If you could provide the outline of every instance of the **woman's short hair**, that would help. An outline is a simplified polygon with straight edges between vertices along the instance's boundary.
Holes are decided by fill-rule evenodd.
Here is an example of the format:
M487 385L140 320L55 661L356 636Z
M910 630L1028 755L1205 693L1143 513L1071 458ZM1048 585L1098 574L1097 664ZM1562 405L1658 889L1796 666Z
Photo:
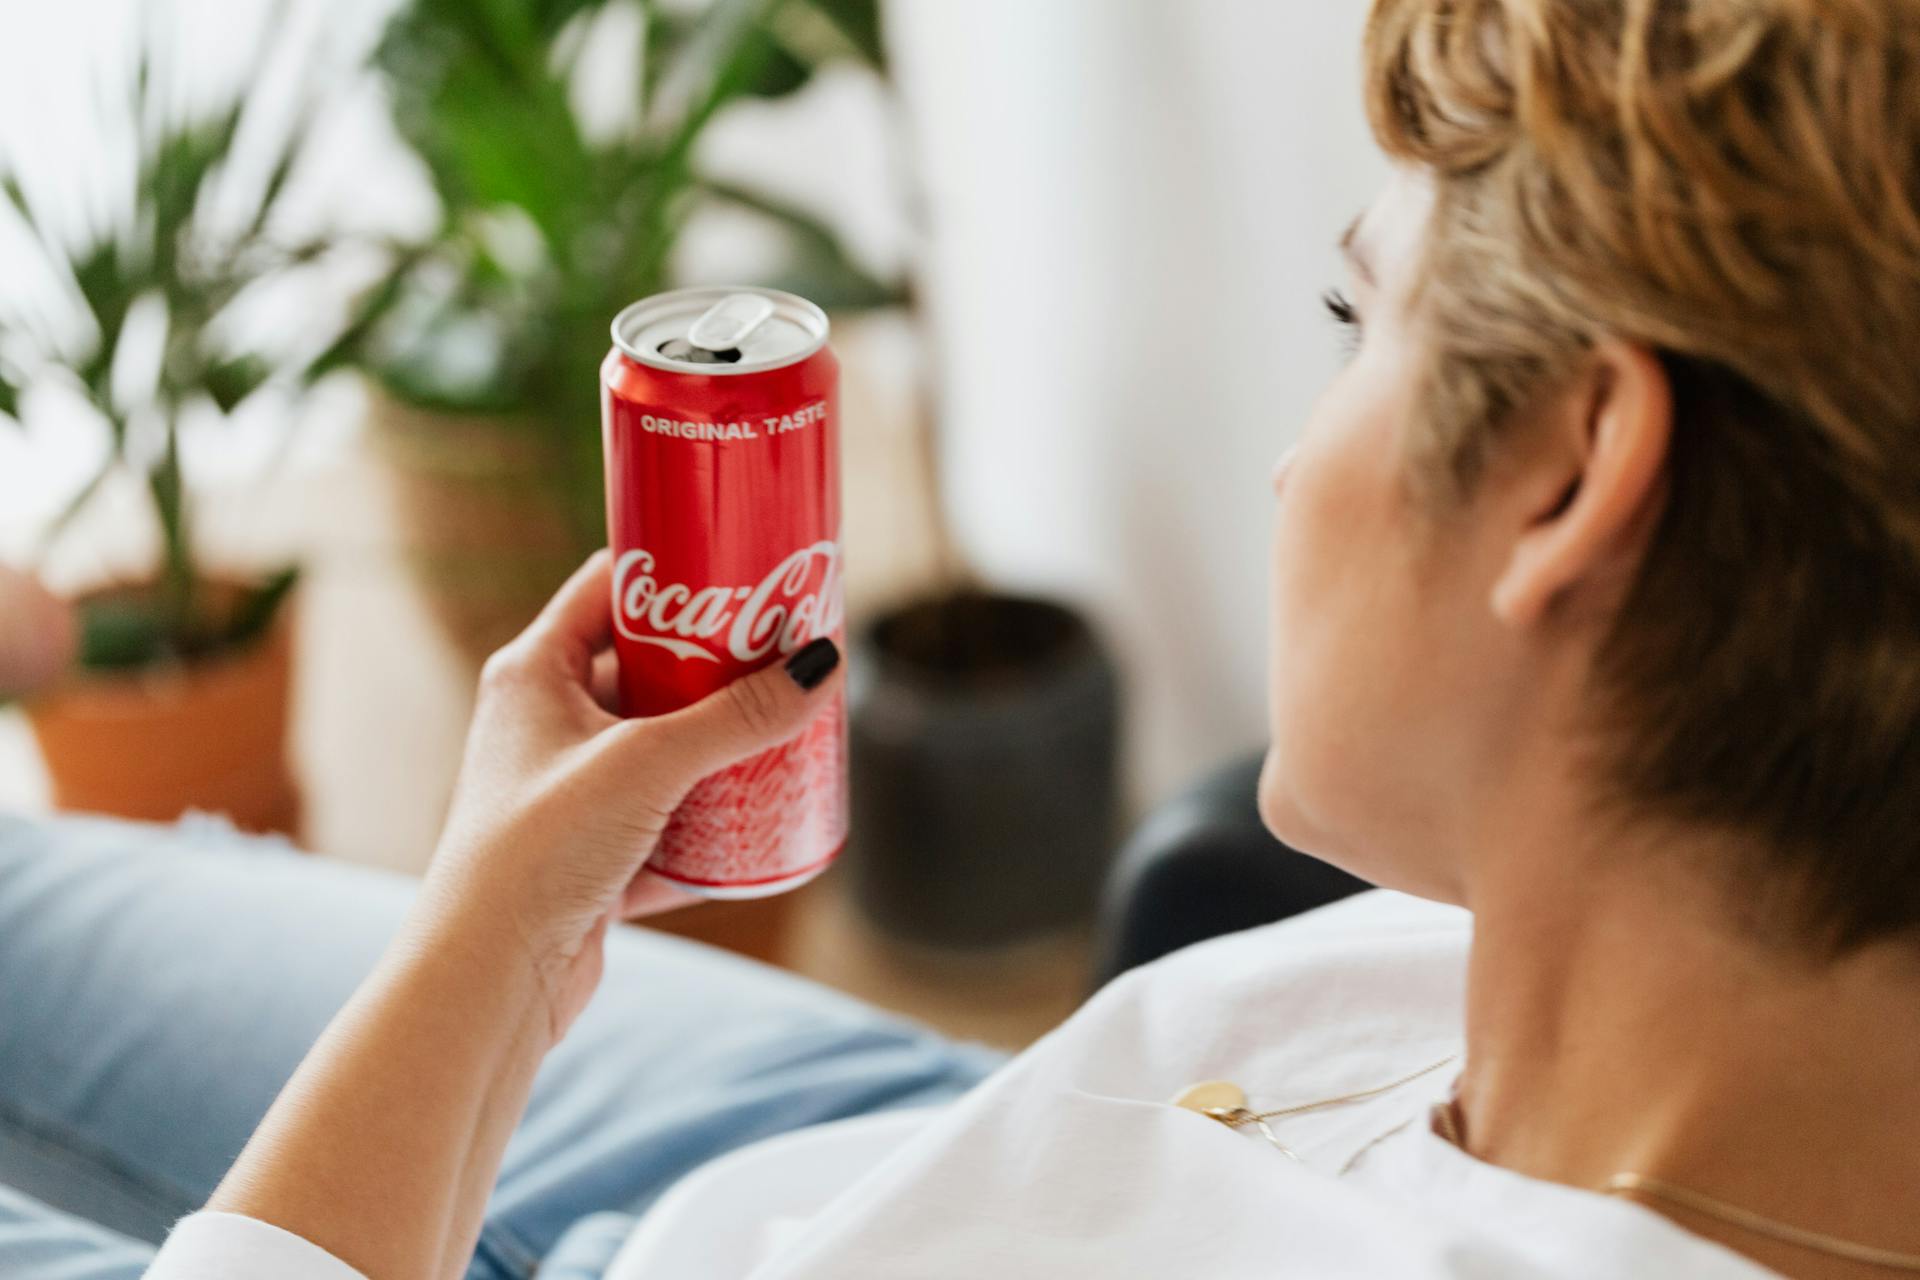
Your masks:
M1642 343L1660 355L1676 397L1668 495L1644 561L1598 656L1599 765L1608 807L1732 831L1753 853L1725 871L1756 926L1829 955L1920 927L1920 3L1882 0L1377 0L1367 39L1369 112L1383 147L1431 174L1437 199L1414 302L1429 336L1423 413L1408 441L1410 480L1436 509L1465 500L1528 406L1570 379L1605 336Z

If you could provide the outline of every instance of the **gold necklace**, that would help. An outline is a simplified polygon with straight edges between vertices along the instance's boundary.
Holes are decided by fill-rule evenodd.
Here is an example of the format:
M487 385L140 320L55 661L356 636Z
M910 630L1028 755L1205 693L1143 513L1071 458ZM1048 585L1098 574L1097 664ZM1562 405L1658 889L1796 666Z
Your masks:
M1920 1274L1920 1256L1867 1245L1779 1221L1688 1188L1633 1171L1622 1171L1612 1175L1600 1189L1601 1193L1625 1197L1637 1195L1674 1204L1773 1240L1867 1265ZM1456 1114L1457 1103L1451 1100L1435 1109L1442 1138L1465 1151Z
M1269 1120L1366 1100L1393 1090L1449 1065L1458 1058L1456 1053L1389 1083L1331 1098L1258 1112L1247 1109L1247 1095L1239 1086L1227 1081L1207 1081L1186 1087L1172 1099L1173 1104L1206 1116L1233 1130L1252 1124L1280 1152L1296 1162L1301 1162L1301 1156L1280 1141L1268 1124Z
M1712 1197L1695 1190L1630 1171L1614 1174L1601 1189L1605 1193L1623 1196L1637 1194L1666 1201L1777 1241L1868 1265L1912 1273L1920 1273L1920 1256L1871 1246L1788 1224Z

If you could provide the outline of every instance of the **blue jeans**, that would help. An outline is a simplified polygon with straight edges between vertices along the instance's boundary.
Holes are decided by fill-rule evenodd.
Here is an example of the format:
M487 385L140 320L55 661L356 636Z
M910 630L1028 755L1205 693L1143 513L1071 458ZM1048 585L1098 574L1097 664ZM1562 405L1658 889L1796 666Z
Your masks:
M304 1053L378 956L407 908L413 880L300 855L282 843L243 837L211 819L160 828L96 820L31 821L0 815L0 1275L12 1280L128 1280L141 1274L171 1222L204 1202ZM638 1214L684 1172L752 1140L837 1118L953 1099L998 1065L999 1055L944 1039L790 975L674 938L623 928L610 941L602 988L540 1072L526 1116L511 1142L468 1276L582 1280L599 1276Z

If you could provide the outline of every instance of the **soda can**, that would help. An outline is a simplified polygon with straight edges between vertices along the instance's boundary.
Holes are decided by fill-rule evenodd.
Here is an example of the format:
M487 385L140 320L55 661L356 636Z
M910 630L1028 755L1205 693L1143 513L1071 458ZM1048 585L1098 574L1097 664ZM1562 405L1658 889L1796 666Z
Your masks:
M648 717L686 707L744 675L780 661L816 637L830 636L844 649L837 362L829 347L826 314L800 297L768 289L696 287L648 298L623 309L612 325L614 347L601 368L609 537L614 558L613 599L622 714ZM647 867L690 891L713 898L754 898L792 889L826 869L845 843L848 810L846 708L842 694L794 739L699 782L673 813Z

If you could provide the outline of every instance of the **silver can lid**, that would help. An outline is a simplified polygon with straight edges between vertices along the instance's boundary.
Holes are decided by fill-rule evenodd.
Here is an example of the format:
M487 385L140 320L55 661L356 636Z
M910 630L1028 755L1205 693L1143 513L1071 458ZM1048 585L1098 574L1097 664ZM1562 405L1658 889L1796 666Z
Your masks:
M746 287L701 287L678 290L641 300L620 311L612 325L613 343L624 355L642 364L674 372L722 376L766 371L799 362L820 349L828 339L828 319L819 307L797 296L776 290Z

